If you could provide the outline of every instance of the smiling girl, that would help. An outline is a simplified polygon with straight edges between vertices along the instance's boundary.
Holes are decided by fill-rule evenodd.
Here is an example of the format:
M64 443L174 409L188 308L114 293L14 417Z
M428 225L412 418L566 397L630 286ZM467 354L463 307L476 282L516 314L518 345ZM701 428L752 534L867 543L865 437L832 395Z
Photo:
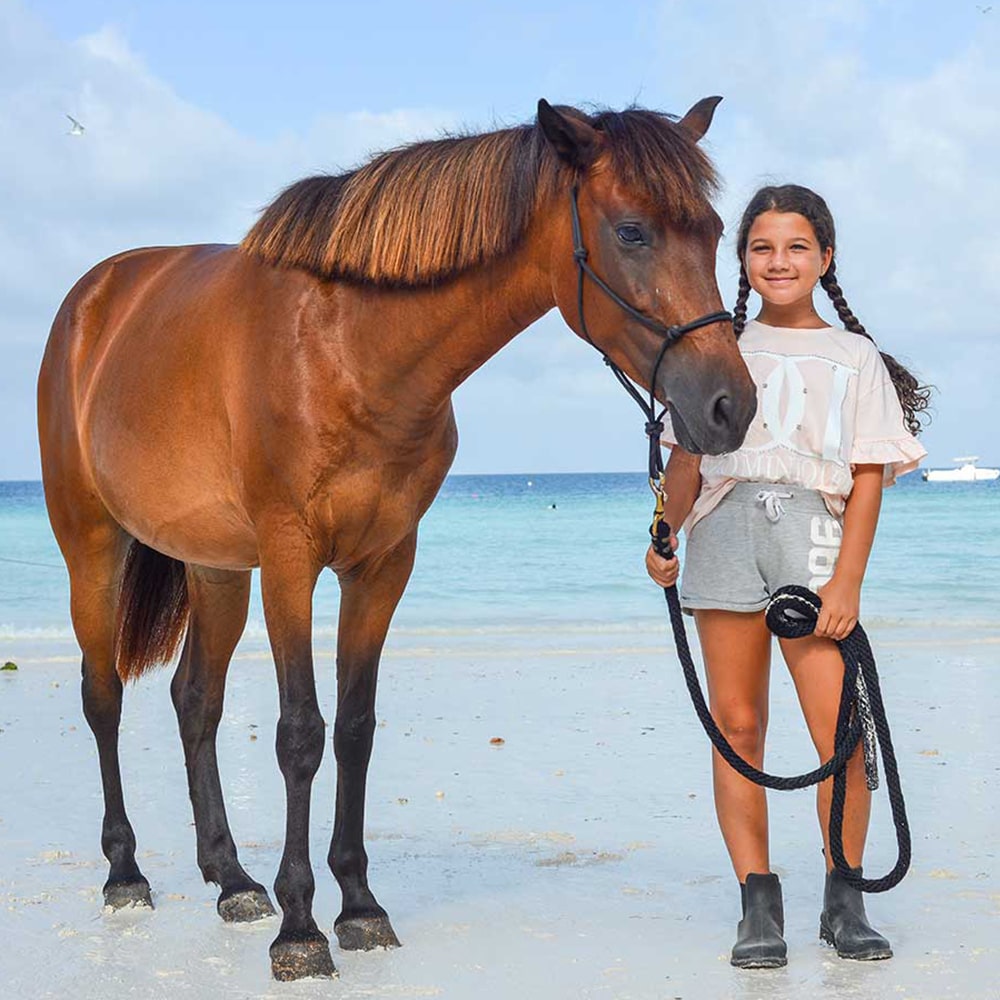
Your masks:
M770 593L787 584L808 586L822 597L822 610L813 636L779 642L817 752L823 761L831 757L844 666L837 645L857 624L862 583L879 516L882 488L913 469L926 452L915 439L929 394L901 364L881 353L847 304L836 278L834 221L823 198L806 188L787 185L758 190L743 215L737 241L741 283L733 320L742 353L758 390L758 410L739 451L715 456L694 456L678 446L669 423L662 439L672 450L667 466L665 519L688 533L680 604L694 616L704 657L711 710L717 724L738 754L762 769L767 725L771 638L763 617ZM774 967L786 964L781 887L770 869L766 791L736 773L713 751L713 777L717 818L740 885L743 911L730 962L739 967ZM819 933L844 958L866 960L892 957L889 942L869 925L861 895L833 869L827 842L832 779L818 786L818 810L828 868ZM843 838L847 860L860 870L871 807L860 748L849 763ZM650 549L646 558L648 572L661 587L675 584L679 571L678 559L664 560ZM845 329L833 328L817 313L812 296L817 284L826 291ZM756 319L746 321L750 290L763 300Z

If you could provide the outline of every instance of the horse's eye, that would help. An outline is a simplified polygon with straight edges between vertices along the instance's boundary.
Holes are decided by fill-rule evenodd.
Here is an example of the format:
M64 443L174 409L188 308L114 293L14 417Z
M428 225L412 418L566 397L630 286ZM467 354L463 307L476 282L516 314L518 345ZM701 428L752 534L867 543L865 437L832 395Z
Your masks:
M632 224L626 224L617 227L616 232L619 240L624 244L633 246L646 244L643 232L639 226Z

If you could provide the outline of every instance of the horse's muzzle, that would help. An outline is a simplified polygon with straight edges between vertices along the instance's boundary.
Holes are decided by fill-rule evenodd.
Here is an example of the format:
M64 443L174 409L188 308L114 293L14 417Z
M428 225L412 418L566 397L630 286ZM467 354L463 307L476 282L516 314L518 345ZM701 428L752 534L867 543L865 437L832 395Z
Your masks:
M679 405L672 399L668 406L675 435L681 447L694 454L721 454L737 450L743 442L748 428L756 412L757 402L755 393L742 398L725 389L721 389L692 406Z

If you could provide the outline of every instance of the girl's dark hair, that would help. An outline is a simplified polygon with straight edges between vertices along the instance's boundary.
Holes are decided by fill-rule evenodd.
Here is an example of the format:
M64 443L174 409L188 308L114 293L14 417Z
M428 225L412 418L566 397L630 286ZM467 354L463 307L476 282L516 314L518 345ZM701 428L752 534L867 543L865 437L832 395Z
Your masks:
M834 251L829 267L820 280L846 330L874 340L851 310L836 277L835 230L832 214L823 198L812 190L798 185L764 186L753 196L743 214L739 228L736 251L740 264L738 297L734 309L734 330L739 337L746 324L748 298L751 288L744 264L750 228L756 218L766 211L800 214L810 222L822 251L828 248ZM880 353L888 370L903 409L905 425L911 433L918 434L921 429L920 415L928 409L931 387L920 385L917 378L891 355Z

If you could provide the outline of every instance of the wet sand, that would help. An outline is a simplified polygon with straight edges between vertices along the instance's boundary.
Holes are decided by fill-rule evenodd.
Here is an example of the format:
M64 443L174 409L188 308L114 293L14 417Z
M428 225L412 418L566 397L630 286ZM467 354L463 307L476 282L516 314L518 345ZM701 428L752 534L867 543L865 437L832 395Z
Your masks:
M872 632L906 794L914 845L912 871L898 889L868 899L868 912L896 949L893 961L867 964L841 961L816 939L823 867L811 792L771 793L772 859L783 880L790 963L784 970L739 972L727 964L740 904L711 805L708 743L697 722L665 635L582 629L574 632L493 632L455 637L411 634L391 639L383 663L367 817L371 883L405 947L391 952L334 953L339 979L281 984L271 981L267 948L278 929L276 918L241 927L224 925L215 913L215 893L197 871L182 755L168 692L168 670L128 690L121 734L126 799L156 911L101 912L106 866L99 845L102 804L94 743L80 710L77 659L71 648L52 644L5 652L21 669L0 674L0 927L0 996L15 998L387 997L526 998L881 998L995 1000L1000 996L1000 808L999 804L1000 631L964 634ZM280 858L284 794L273 751L277 698L272 668L260 649L243 648L233 665L219 747L231 824L247 870L270 887ZM312 839L317 921L330 936L340 897L325 862L332 824L334 770L329 749L314 786ZM811 768L813 757L784 671L775 669L768 766L781 774ZM878 875L892 867L896 852L884 791L878 793L867 865ZM332 652L317 650L323 714L332 723Z

